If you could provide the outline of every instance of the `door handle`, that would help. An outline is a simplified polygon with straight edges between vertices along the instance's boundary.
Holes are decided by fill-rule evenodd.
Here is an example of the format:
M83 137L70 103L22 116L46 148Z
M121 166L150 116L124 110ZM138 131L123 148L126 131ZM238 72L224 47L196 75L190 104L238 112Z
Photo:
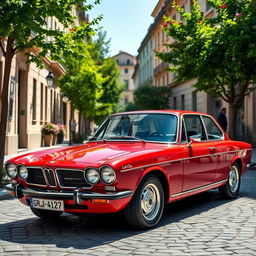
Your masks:
M213 152L217 151L216 150L216 147L209 147L208 149Z

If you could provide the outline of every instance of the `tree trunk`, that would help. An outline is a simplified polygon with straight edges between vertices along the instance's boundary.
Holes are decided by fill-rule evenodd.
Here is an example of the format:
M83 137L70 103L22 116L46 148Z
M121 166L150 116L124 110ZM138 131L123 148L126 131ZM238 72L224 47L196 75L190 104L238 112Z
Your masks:
M87 118L85 118L85 134L87 138L91 135L90 132L90 120Z
M79 138L81 138L82 134L81 132L82 120L82 113L80 109L79 112L79 121L78 126L79 124L78 129Z
M0 154L0 169L2 168L4 160L5 149L6 137L7 122L8 112L8 98L9 84L11 67L12 59L14 55L14 52L12 46L14 39L12 38L8 38L7 41L6 53L5 57L4 74L2 90L1 99L1 107L0 128L0 143L1 147ZM1 184L2 180L0 180Z
M237 138L237 117L239 106L238 106L234 104L229 104L229 123L228 125L230 133L230 137L232 140L236 140Z

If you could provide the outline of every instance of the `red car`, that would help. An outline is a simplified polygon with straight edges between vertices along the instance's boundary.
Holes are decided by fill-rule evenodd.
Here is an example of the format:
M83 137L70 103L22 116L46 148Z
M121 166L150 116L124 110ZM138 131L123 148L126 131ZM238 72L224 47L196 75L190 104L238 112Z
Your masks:
M123 211L128 223L138 228L147 228L156 225L161 218L165 204L214 188L218 188L221 195L227 199L235 198L239 192L241 175L246 171L246 166L250 162L252 151L251 144L230 140L213 117L207 114L185 111L139 111L133 112L113 114L106 119L89 141L83 145L53 149L28 154L11 159L5 165L6 172L11 179L11 184L6 187L25 205L29 206L34 214L43 218L57 217L64 212L73 213L111 213Z

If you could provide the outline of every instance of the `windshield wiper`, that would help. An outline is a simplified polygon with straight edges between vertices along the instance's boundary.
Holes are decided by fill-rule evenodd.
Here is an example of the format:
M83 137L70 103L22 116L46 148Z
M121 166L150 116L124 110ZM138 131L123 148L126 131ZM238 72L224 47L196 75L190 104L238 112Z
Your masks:
M136 140L141 142L146 143L146 141L140 138L132 136L112 136L108 138L108 139L112 140L111 139L115 140L115 139L130 140Z

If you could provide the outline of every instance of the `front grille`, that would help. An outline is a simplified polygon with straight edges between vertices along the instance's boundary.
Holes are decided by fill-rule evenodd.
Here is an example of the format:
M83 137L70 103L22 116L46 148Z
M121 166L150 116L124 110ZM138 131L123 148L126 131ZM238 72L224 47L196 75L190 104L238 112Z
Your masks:
M65 187L70 187L74 188L81 187L91 187L91 185L87 183L84 177L84 171L76 170L64 170L58 169L57 172L58 177L60 185L60 186Z
M43 170L40 168L27 168L28 170L28 177L26 181L26 182L30 184L41 185L46 185L46 182L43 174Z
M50 170L46 169L44 170L45 174L45 175L48 181L48 183L51 187L55 187L56 185L55 181L54 176L53 170L49 169Z

